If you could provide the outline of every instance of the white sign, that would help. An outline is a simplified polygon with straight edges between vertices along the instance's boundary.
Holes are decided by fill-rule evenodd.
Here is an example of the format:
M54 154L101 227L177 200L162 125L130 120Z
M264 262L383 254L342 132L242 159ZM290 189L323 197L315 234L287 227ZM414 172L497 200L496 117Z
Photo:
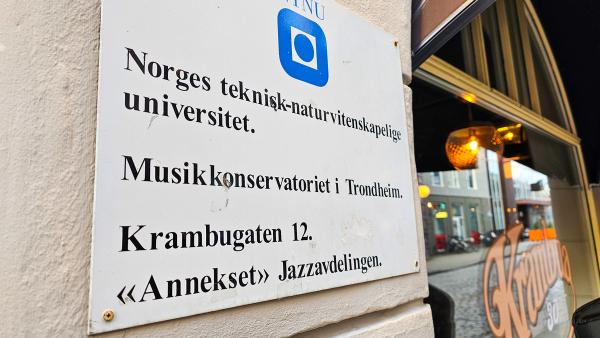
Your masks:
M399 50L392 37L332 1L136 0L104 0L102 6L101 47L90 323L92 334L399 275L418 271L418 246ZM115 315L103 318L108 309Z

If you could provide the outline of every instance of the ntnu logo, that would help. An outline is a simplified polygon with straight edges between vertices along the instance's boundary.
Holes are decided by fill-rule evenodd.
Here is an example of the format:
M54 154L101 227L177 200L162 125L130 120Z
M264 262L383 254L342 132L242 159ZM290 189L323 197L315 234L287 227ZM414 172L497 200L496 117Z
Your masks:
M289 9L282 9L278 15L279 58L282 66L288 75L299 80L321 87L327 84L329 78L326 37L323 31L317 23Z
M318 1L312 0L285 0L286 3L299 9L303 11L308 14L316 16L318 19L323 20L325 19L325 6Z

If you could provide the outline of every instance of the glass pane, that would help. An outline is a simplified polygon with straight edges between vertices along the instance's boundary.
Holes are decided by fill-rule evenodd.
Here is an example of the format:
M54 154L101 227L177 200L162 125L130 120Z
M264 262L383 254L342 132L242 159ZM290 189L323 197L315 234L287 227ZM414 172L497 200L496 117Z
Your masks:
M419 184L430 186L430 195L422 200L423 219L431 297L427 301L431 305L437 325L453 322L456 337L492 337L496 336L567 337L570 329L570 317L575 307L597 297L599 292L596 288L597 268L595 264L587 203L579 177L573 148L550 137L473 106L474 120L461 121L461 111L449 109L452 98L428 89L417 80L414 84L415 110L415 143ZM444 149L445 138L455 128L463 128L474 121L493 124L503 136L506 147L502 156L483 148L479 149L476 170L448 170L448 159L438 149ZM426 132L426 139L416 136ZM428 105L422 101L437 102ZM451 317L439 319L445 314ZM514 304L516 311L509 310ZM436 132L443 135L433 137Z
M500 36L498 28L497 11L496 5L494 4L482 14L482 18L484 39L486 56L488 64L488 69L490 77L490 84L492 88L496 89L505 94L508 94L507 89L502 50Z
M474 59L470 26L468 26L453 37L442 47L435 53L436 56L449 63L455 67L473 76L476 74Z
M428 224L428 218L424 218L425 226L434 228L434 247L429 248L430 256L428 261L429 279L431 284L449 295L454 303L454 318L457 337L493 337L499 330L488 325L489 318L498 326L505 326L525 337L529 333L534 337L566 337L570 328L569 318L573 311L572 288L573 276L569 274L561 263L562 251L556 249L564 245L569 254L580 257L582 249L570 246L562 232L563 227L572 225L562 213L567 212L563 206L557 213L553 208L554 199L562 199L577 193L576 187L565 190L569 183L557 177L551 177L516 161L500 157L483 151L479 169L473 170L473 175L468 171L441 173L446 177L458 175L461 181L468 181L470 177L482 177L479 184L483 189L477 192L468 189L432 188L430 197L436 203L426 204L434 222ZM514 301L518 306L520 298L524 307L533 309L523 317L523 325L515 327L510 314L502 313L494 302L509 305ZM513 276L513 294L504 294L499 301L490 295L495 291L502 290L506 285L506 275L500 276L499 272L528 274L529 281L521 281ZM548 275L525 270L524 265L555 271ZM500 191L498 170L504 171L502 184L506 185L505 192ZM532 287L540 288L543 298L535 298ZM585 289L586 282L579 279L578 283ZM484 289L488 292L487 309ZM572 264L569 271L578 272ZM505 258L515 258L514 264ZM502 222L515 219L511 224ZM593 265L579 264L583 268ZM590 280L589 274L581 277ZM503 211L502 202L507 208Z
M451 188L460 188L459 176L457 172L456 171L452 171L448 173L449 180L448 178L448 186Z
M561 106L561 102L551 74L549 65L546 63L546 59L541 47L537 42L538 41L528 25L532 51L538 94L542 115L560 126L566 127L566 121Z
M478 211L479 207L477 204L471 204L469 207L469 227L472 232L482 232L482 230L479 226L479 216L480 218L479 209Z
M528 86L526 69L525 68L525 61L519 23L519 17L517 12L516 1L522 1L520 0L505 0L510 37L514 68L515 66L515 71L520 103L527 107L532 108Z

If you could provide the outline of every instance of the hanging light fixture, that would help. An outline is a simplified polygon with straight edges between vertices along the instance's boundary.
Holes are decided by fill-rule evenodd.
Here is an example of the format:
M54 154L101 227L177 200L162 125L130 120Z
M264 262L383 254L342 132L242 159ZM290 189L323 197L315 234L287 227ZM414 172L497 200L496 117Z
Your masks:
M425 199L425 198L429 197L431 191L428 185L419 185L418 188L419 195L421 199Z
M519 144L524 142L526 138L524 131L521 124L515 124L513 125L509 125L498 128L497 131L499 135L502 139L505 145L512 144Z
M504 149L502 139L495 128L491 125L484 124L480 124L454 131L450 133L445 144L445 148L448 159L455 169L459 170L466 169L476 169L478 164L478 154L481 147L495 152L501 155Z

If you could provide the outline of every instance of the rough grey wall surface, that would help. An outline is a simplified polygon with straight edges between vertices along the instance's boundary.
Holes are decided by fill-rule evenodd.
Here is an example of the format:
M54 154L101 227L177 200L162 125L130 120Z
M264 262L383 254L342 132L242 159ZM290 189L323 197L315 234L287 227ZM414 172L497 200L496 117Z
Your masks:
M93 191L100 0L30 0L26 1L2 0L0 6L0 299L2 299L0 337L79 337L87 334L89 278ZM118 337L133 336L225 336L285 336L307 331L381 310L391 309L413 301L419 302L427 293L427 273L422 269L421 273L252 305L130 329L106 335ZM407 48L410 24L410 0L374 0L357 2L339 1L398 37L401 42L405 82L410 82L410 54ZM422 326L423 319L431 318L429 308L421 305L395 314L394 326L382 326L379 330L395 327L406 337L417 331L420 336L431 334L431 321ZM421 262L424 267L424 255L421 249ZM411 107L409 94L406 106ZM422 229L419 225L419 233L422 240ZM421 318L418 322L409 318Z
M99 1L30 1L2 0L0 6L0 263L0 317L3 323L0 327L0 337L82 336L86 329L93 188L99 17Z

